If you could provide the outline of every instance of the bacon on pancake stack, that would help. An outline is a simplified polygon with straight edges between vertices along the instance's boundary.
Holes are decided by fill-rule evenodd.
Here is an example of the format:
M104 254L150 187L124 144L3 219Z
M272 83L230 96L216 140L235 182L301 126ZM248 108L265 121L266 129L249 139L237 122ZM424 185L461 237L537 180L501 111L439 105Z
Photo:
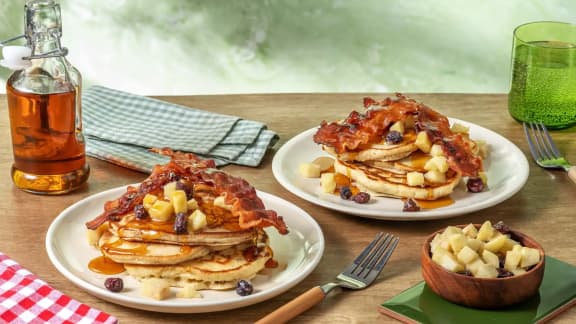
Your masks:
M249 280L266 267L276 266L264 227L273 227L282 235L287 234L288 230L283 218L274 211L266 209L255 189L245 180L216 169L213 160L202 160L189 153L174 152L168 149L154 149L158 153L170 156L171 160L165 165L157 165L149 177L137 186L129 186L122 196L105 204L103 213L87 223L89 242L103 253L99 263L95 258L89 267L94 271L109 274L125 270L144 284L152 283L158 287L147 287L144 293L158 299L165 298L166 286L182 287L189 291L208 289L233 289L239 280ZM121 265L110 272L108 264Z
M353 185L374 195L403 198L413 206L413 199L421 201L433 201L450 195L461 180L466 180L469 191L476 192L484 190L486 182L482 160L485 156L487 147L484 142L472 140L468 133L468 128L458 124L451 126L447 117L427 106L403 95L397 93L395 98L389 98L379 101L369 98L364 98L364 112L353 111L343 120L331 122L323 121L313 137L315 143L322 145L322 149L336 158L332 169L327 170L341 176L343 175L351 179ZM405 211L413 208L405 205Z

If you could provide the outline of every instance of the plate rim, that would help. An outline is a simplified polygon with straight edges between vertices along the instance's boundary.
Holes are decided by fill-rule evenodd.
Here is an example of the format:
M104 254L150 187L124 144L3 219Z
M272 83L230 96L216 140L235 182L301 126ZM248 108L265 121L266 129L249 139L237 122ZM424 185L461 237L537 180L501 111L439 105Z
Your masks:
M448 117L450 123L459 123L465 126L473 127L475 131L495 137L501 142L505 143L506 147L510 147L520 163L518 167L519 173L519 178L513 183L516 185L509 190L497 196L493 196L483 203L470 205L457 209L446 209L442 208L407 213L398 208L398 211L380 211L372 209L362 208L356 208L321 199L301 189L292 183L289 178L282 170L282 159L287 156L292 146L308 137L317 130L319 126L314 127L303 131L291 138L281 146L273 157L272 166L273 175L280 185L293 194L309 202L319 206L351 215L361 217L381 220L404 221L416 221L442 219L450 218L462 215L492 207L508 199L521 190L527 181L530 169L528 161L524 153L511 141L499 134L485 127L460 119Z
M45 248L51 263L65 278L86 292L105 301L132 308L156 312L173 313L204 313L231 310L256 304L273 298L289 290L298 284L311 274L317 267L323 256L325 248L325 238L322 229L316 220L308 213L298 206L278 196L256 189L258 195L264 202L274 200L278 203L282 204L295 211L296 215L304 220L307 227L312 226L311 231L316 234L317 239L314 243L314 253L310 253L304 259L309 258L303 267L299 267L297 275L291 277L269 291L262 294L254 294L242 297L232 302L215 300L210 302L196 305L192 304L172 303L168 300L157 301L149 298L129 296L108 291L102 287L98 287L75 274L62 262L61 258L65 258L64 253L58 250L55 234L70 217L79 215L73 212L84 204L96 200L103 200L106 196L114 194L116 190L120 194L130 185L125 185L102 191L86 197L65 208L50 224L45 239ZM130 184L134 186L139 184Z

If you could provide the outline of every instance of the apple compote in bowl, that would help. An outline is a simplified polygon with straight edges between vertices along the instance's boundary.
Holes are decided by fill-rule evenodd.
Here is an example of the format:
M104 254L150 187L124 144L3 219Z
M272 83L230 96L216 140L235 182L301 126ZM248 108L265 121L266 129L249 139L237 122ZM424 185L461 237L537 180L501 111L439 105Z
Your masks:
M511 229L501 222L492 225L489 220L482 224L474 224L449 226L430 235L426 240L421 251L422 274L427 285L438 295L451 302L469 307L485 309L498 309L522 302L536 295L543 278L545 263L544 252L541 246L532 238L520 232Z

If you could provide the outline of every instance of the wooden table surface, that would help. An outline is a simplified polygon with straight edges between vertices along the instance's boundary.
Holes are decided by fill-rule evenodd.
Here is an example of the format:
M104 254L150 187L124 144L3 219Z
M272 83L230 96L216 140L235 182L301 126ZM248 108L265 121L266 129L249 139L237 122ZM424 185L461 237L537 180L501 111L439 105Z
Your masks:
M0 250L56 288L80 301L115 315L123 323L185 323L252 322L285 303L311 287L330 281L378 231L393 232L401 237L399 245L380 278L373 286L361 291L335 291L322 303L297 318L294 323L353 323L396 322L376 311L378 305L422 280L420 269L419 252L424 239L431 232L449 225L502 220L513 228L531 235L541 243L547 254L576 266L576 214L575 209L576 185L569 180L565 172L542 170L529 158L530 175L524 188L508 200L496 206L466 215L448 219L411 222L374 220L336 212L312 204L285 190L274 178L271 169L272 159L276 150L289 139L305 130L318 125L323 120L332 120L344 117L353 109L360 109L364 94L279 94L275 95L234 95L157 97L175 103L264 122L280 135L281 140L266 156L262 164L257 168L230 166L223 168L228 172L245 178L258 189L279 196L301 207L316 219L323 231L326 242L325 253L318 267L301 283L284 294L255 305L233 310L206 314L163 314L132 309L110 303L92 296L74 285L58 272L48 259L44 243L47 228L63 209L79 200L107 189L144 180L146 175L90 158L91 173L88 185L79 191L63 196L43 196L26 193L15 188L10 181L10 169L12 161L8 116L5 96L0 96L0 224ZM469 121L492 130L512 141L529 157L529 152L521 126L508 115L506 94L409 94L415 99L423 102L449 116ZM576 128L552 133L560 149L565 152L568 159L576 162ZM555 319L559 322L576 322L576 309L572 308ZM371 94L375 99L385 95Z

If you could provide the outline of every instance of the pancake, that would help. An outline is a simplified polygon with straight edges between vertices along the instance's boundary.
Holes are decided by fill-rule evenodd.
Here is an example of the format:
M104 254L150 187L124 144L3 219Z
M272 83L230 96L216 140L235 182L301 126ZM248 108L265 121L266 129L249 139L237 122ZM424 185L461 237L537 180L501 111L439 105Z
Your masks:
M212 246L200 245L193 246L189 245L181 245L153 243L133 242L124 240L116 236L109 232L104 232L99 240L98 245L103 255L115 262L119 263L142 264L175 264L205 256L214 251L226 249L232 247L231 245Z
M242 244L226 249L219 251L215 251L205 256L173 265L148 265L126 264L124 266L129 275L141 281L145 279L154 278L165 280L172 286L176 287L191 286L196 290L209 289L219 290L232 289L236 286L238 280L242 279L247 280L254 278L256 274L265 268L268 260L272 258L273 253L269 246L265 243L261 242L255 255L248 252L255 246L248 244ZM265 234L263 240L267 241Z
M349 177L361 187L375 193L387 196L425 200L434 200L449 195L462 179L460 174L452 171L446 172L446 182L441 184L434 184L426 182L424 186L411 186L407 184L406 175L406 170L393 170L396 172L377 167L376 164L371 165L359 162L342 161L336 160L334 164L335 171Z
M254 229L239 230L231 231L221 226L212 228L206 228L202 231L179 234L176 234L173 229L173 223L159 223L147 222L143 223L138 221L133 214L123 217L119 222L110 222L110 232L118 237L128 241L135 241L153 243L160 243L186 245L228 246L254 240L257 236L258 231Z
M368 145L353 151L347 151L337 154L333 147L322 145L322 149L331 155L342 161L370 161L374 160L381 161L396 161L408 157L414 152L418 150L418 148L415 143L416 137L412 131L405 133L402 141L397 144L389 144L384 141Z

